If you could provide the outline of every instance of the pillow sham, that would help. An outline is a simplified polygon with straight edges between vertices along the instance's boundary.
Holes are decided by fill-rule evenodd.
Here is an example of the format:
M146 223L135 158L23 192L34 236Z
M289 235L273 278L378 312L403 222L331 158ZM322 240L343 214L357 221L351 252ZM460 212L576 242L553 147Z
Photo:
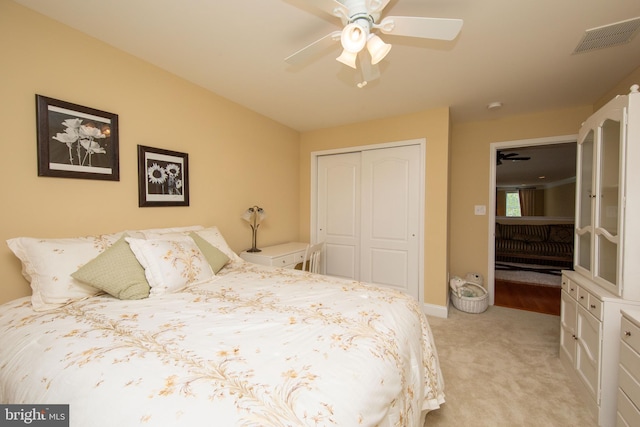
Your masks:
M130 300L147 298L151 289L145 275L145 270L137 259L123 236L106 250L71 274L73 278L90 285L122 300Z
M192 284L208 280L214 276L213 271L203 254L192 239L185 235L183 239L177 240L154 239L150 240L138 239L129 237L125 238L137 259L144 268L146 278L150 286L150 297L178 291Z
M192 226L175 227L159 228L152 229L134 230L127 230L126 233L129 237L142 239L149 238L148 235L161 235L173 233L183 233L198 230L205 228L201 225L194 225Z
M212 269L213 273L216 274L230 261L229 257L220 250L192 231L189 235L193 240L201 251L207 260Z
M22 261L22 272L24 276L30 283L32 290L31 302L34 311L44 311L56 308L77 300L96 295L102 291L73 278L71 274L80 267L96 257L120 238L122 233L109 234L74 238L52 239L44 239L25 237L20 237L7 240L8 247Z
M215 247L228 256L231 261L237 261L244 262L228 245L226 241L216 226L213 226L193 231L193 233L204 239L206 242ZM186 231L182 232L168 233L145 232L145 237L148 239L157 239L161 238L168 239L176 239L182 236L188 236L192 232Z

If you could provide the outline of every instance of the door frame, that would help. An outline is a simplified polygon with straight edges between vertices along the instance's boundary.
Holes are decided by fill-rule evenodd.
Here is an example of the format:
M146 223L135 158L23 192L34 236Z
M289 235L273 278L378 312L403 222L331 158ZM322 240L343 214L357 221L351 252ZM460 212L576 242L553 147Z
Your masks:
M413 145L420 146L419 188L418 236L419 240L418 247L418 295L420 304L424 304L424 249L425 193L426 161L426 138L415 139L375 144L316 151L311 151L310 178L310 242L316 242L317 236L317 199L318 157L327 155L348 153Z
M507 149L546 145L550 145L566 143L576 143L578 138L577 134L539 138L496 142L490 143L490 170L488 232L488 269L487 274L488 278L487 283L490 298L489 303L494 306L495 300L495 232L496 210L496 185L497 151Z

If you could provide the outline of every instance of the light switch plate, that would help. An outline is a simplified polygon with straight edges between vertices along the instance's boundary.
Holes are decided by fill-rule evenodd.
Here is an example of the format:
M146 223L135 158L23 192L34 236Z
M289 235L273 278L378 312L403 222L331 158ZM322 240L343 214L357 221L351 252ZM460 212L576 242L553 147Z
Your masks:
M484 205L475 205L474 210L474 214L477 215L486 215L486 206Z

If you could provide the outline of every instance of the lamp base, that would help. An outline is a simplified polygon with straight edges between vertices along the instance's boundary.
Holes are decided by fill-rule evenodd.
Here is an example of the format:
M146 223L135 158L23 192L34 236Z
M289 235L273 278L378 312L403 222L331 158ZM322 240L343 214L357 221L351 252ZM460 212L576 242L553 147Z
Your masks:
M250 253L261 252L261 249L255 248L251 248L246 251Z

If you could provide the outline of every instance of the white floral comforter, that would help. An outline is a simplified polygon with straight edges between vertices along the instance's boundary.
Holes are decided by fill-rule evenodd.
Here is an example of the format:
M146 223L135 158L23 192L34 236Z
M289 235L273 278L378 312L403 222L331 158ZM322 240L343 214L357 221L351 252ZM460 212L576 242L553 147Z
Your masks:
M288 426L416 426L421 422L426 411L438 408L444 400L442 379L431 332L417 301L400 293L355 282L289 270L277 270L248 263L235 263L235 267L223 269L215 279L180 292L137 301L122 301L106 295L86 299L49 312L34 312L27 297L0 306L0 403L69 404L71 426Z

